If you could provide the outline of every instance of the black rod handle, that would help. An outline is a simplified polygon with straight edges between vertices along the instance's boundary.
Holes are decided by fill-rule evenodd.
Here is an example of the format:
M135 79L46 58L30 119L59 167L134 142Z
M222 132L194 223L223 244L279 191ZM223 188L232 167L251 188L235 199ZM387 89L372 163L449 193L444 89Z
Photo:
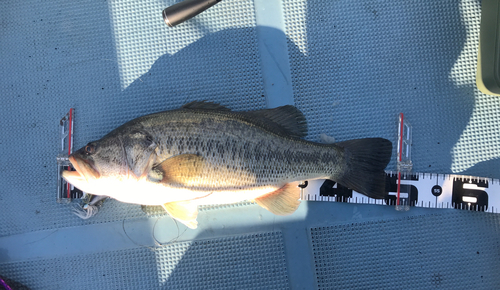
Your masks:
M165 22L168 26L172 27L185 21L197 15L221 1L222 0L186 0L179 3L173 5L163 10L163 17Z

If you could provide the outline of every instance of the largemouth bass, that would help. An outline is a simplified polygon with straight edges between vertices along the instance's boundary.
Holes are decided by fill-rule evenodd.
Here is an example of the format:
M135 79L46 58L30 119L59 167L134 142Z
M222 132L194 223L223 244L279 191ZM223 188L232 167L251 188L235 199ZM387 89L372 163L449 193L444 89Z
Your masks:
M225 204L249 200L278 215L292 214L299 207L300 181L318 179L330 179L372 198L383 198L385 194L385 168L390 160L392 149L391 141L381 138L371 138L345 141L333 144L321 144L300 139L308 134L305 116L293 106L289 106L246 112L235 112L217 104L206 102L192 102L179 109L147 115L132 120L117 128L99 140L92 142L70 155L69 159L76 171L64 171L63 176L67 181L83 191L97 195L109 196L122 202L146 205L160 205L174 218L191 228L197 228L198 205Z

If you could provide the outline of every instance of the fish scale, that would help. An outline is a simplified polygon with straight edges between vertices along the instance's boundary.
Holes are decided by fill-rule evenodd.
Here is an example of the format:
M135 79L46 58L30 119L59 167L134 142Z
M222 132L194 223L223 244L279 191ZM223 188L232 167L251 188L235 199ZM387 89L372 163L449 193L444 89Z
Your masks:
M192 228L196 227L197 205L232 203L250 199L275 214L292 214L299 205L300 191L298 181L329 178L374 198L383 198L385 183L380 181L392 152L392 142L381 138L371 138L345 141L334 144L321 144L300 139L307 134L307 126L303 114L293 106L247 112L234 112L220 105L204 102L193 102L179 109L143 116L125 123L102 138L73 153L69 158L77 171L63 173L63 177L83 191L99 195L107 195L121 201L149 205L162 205L169 214Z
M249 184L245 182L239 182L242 175L246 175L258 185L282 184L289 180L290 176L295 175L294 179L303 180L320 173L332 177L335 166L330 160L334 159L337 152L328 147L319 146L313 150L309 147L299 146L309 142L277 136L272 140L255 126L247 126L227 118L197 119L193 118L192 113L179 112L167 115L151 116L151 120L144 120L144 129L158 136L157 140L160 145L157 159L159 163L173 156L189 153L199 155L207 159L209 166L197 183L211 189L222 184L214 181L223 176L226 186L235 187ZM161 134L155 134L158 127L173 128ZM227 135L223 132L233 132ZM320 159L327 162L320 163Z

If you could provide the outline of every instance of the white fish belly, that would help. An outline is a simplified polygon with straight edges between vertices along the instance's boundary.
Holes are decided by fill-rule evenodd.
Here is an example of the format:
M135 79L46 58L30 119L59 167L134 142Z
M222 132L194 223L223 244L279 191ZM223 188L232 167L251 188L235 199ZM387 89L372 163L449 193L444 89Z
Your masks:
M94 182L92 187L96 189L91 191L92 194L108 196L122 202L145 205L162 205L171 202L187 200L191 200L209 195L211 192L196 192L183 188L169 188L160 184L152 183L145 180L124 179L114 178L108 178L104 179L99 179Z
M259 187L251 188L235 191L215 191L204 197L198 198L191 201L198 205L208 205L229 204L236 203L248 200L248 201L252 201L257 198L278 190L281 187L275 186L267 186L263 187Z
M148 205L162 205L166 203L180 201L191 201L198 205L207 205L228 204L240 202L247 200L252 200L278 190L281 186L272 186L250 187L243 189L236 190L204 191L193 191L187 188L174 188L157 184L142 180L106 178L97 180L94 186L99 192L93 191L92 194L108 196L122 202L135 204Z

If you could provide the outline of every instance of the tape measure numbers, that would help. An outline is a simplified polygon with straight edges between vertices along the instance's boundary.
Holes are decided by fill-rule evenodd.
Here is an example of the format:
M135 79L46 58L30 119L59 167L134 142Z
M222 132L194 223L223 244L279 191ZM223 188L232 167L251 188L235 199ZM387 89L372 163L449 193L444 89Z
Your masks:
M401 175L400 198L404 199L407 198L411 206L431 208L451 208L500 213L500 180L496 179L448 174L420 173ZM309 181L307 187L303 188L301 195L301 200L316 201L344 202L365 204L396 205L396 199L398 183L398 172L386 172L386 190L389 194L383 199L373 199L343 186L330 180L321 180Z

